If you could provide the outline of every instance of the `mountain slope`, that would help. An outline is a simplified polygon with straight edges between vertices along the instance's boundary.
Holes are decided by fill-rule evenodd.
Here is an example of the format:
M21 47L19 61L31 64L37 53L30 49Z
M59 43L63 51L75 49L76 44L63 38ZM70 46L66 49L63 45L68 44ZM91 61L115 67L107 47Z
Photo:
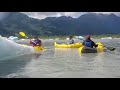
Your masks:
M13 13L9 13L9 15L1 21L0 22L0 34L4 36L7 35L14 35L14 34L19 32L20 31L24 31L26 34L31 35L38 35L36 36L43 35L68 35L72 34L74 35L97 34L119 34L120 32L120 17L117 16L113 14L108 15L104 14L99 14L91 13L85 14L79 17L80 18L65 17L67 16L57 17L49 17L42 20L31 18L24 14L16 12L11 12Z

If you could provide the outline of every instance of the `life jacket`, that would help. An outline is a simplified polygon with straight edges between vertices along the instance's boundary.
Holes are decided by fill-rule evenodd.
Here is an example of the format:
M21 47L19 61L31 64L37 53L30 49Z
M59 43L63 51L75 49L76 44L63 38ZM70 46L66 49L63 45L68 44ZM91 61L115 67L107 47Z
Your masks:
M38 43L40 47L42 45L41 40L33 40L35 41L30 41L30 44L33 44L33 46L37 46Z
M88 40L90 41L85 41L84 44L86 47L92 47L92 41Z

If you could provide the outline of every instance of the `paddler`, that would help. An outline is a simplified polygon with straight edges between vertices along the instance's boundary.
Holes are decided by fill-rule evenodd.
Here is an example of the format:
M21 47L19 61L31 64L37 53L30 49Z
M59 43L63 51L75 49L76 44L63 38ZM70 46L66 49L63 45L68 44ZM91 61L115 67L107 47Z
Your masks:
M99 45L96 45L94 41L91 40L91 36L89 35L87 35L85 41L81 44L83 44L83 46L92 48L95 47L95 48Z
M69 36L69 42L66 44L74 44L73 36Z
M30 44L32 44L34 46L40 46L41 48L42 44L42 42L39 38L38 40L38 37L34 37L34 40L32 40L34 41L30 40Z

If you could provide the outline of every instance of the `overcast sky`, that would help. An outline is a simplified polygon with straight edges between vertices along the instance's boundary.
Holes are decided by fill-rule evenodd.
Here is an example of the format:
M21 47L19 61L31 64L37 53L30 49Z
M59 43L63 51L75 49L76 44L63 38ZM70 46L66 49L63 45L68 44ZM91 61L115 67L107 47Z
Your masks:
M36 18L43 19L47 17L54 17L67 16L73 16L71 17L76 18L85 13L83 12L23 12L23 13L28 15L28 16Z
M79 17L80 15L82 15L88 12L21 12L29 16L29 17L37 18L37 19L43 19L47 17L59 17L59 16L70 16L74 18L76 18ZM0 20L4 18L8 15L8 12L0 12ZM103 13L103 14L110 14L110 13L113 13L119 16L120 16L120 12L94 12L94 13ZM93 13L93 12L92 12Z
M84 14L88 12L21 12L29 16L34 18L43 19L47 17L53 17L66 16L70 16L74 18L80 17L79 16ZM119 16L120 16L120 12L93 12L95 13L99 13L108 14L113 13Z

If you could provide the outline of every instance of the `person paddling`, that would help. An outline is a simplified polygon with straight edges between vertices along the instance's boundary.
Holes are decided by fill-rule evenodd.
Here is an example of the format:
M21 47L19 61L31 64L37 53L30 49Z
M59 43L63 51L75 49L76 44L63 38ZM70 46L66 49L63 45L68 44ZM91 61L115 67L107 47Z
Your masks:
M73 36L69 36L69 42L66 44L74 44Z
M96 45L94 41L91 40L91 36L89 34L88 36L87 34L86 39L83 43L82 42L83 46L92 48L96 47L95 48L99 46L97 45Z
M42 44L42 41L37 38L39 37L34 37L34 38L33 42L32 40L30 40L30 44L32 44L34 46L40 46L41 48Z

